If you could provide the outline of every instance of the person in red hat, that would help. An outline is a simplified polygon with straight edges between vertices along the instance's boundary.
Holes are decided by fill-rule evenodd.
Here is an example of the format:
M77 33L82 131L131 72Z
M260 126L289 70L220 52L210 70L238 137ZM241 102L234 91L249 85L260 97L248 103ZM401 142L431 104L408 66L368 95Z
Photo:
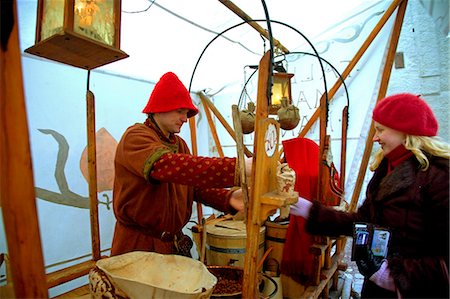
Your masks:
M314 234L333 236L345 235L354 237L352 256L364 278L361 298L449 298L449 169L450 147L437 136L438 123L432 111L425 101L415 94L403 93L389 96L381 100L374 109L372 117L375 131L373 141L380 145L380 149L376 152L370 165L370 170L374 172L366 191L366 198L356 212L352 213L338 211L322 205L317 202L311 202L300 198L297 204L291 206L291 214L306 218L306 228L309 233Z
M235 213L244 209L242 193L238 186L239 176L236 158L220 158L193 156L184 140L178 134L183 124L198 113L198 109L193 105L189 92L174 73L168 72L162 76L155 86L143 111L149 116L144 123L138 123L129 127L123 135L117 147L115 159L115 176L113 194L113 204L116 222L111 252L111 256L139 250L167 254L179 254L189 256L192 245L190 238L182 234L182 229L190 219L194 200L226 213ZM246 167L250 172L251 164L248 159Z

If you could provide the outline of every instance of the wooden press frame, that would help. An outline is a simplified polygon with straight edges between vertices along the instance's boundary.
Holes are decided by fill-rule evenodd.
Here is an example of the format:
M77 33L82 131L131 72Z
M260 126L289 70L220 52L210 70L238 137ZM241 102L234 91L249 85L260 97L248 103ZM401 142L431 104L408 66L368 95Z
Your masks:
M48 298L48 289L80 277L88 273L100 256L96 183L95 105L93 96L87 93L88 151L90 157L89 174L89 192L91 212L92 244L92 260L75 265L46 275L37 216L35 193L23 85L20 48L19 44L16 2L13 2L14 24L6 47L1 49L0 61L1 65L0 98L0 172L0 196L14 288L16 297L41 298ZM395 10L399 8L390 41L377 100L385 96L407 4L407 0L394 0L342 74L343 78L347 77ZM257 238L262 217L274 207L273 198L266 193L265 187L261 186L255 185L250 196L248 220L248 234L250 239ZM259 242L248 242L244 272L244 298L256 298L256 251L253 245ZM255 173L255 169L260 169L262 165L272 164L272 159L264 160L258 152L259 144L267 119L266 110L258 109L256 121L255 144L256 155L252 179L261 178L261 173ZM365 150L349 210L355 210L372 147L373 125L367 138ZM267 62L267 53L261 61L258 88L258 103L264 96L268 81L262 77L267 76ZM233 137L233 131L204 94L201 99L206 103L205 110L210 109ZM319 108L313 115L299 136L304 136L319 116L323 122L324 109ZM229 1L218 0L246 21L252 19ZM196 142L195 121L192 117L190 123L193 153L197 153ZM328 92L330 102L342 83L338 80ZM267 32L255 23L250 22L251 26L267 37ZM275 39L274 44L286 53L290 52ZM220 145L218 138L214 138L218 149ZM208 117L209 125L213 127L212 118ZM322 95L321 108L326 99ZM246 156L250 155L248 150L244 149Z

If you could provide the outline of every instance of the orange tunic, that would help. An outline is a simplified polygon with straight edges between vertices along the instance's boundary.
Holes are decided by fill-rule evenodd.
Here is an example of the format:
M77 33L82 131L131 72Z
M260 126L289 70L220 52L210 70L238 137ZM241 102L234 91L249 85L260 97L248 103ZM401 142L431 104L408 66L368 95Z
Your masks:
M171 135L169 139L162 135L158 128L152 125L136 124L127 129L117 147L115 161L115 177L113 195L113 205L116 218L116 224L112 246L111 255L116 255L136 250L151 251L162 253L173 253L173 242L165 237L179 233L191 217L193 201L198 201L224 212L234 212L228 202L231 192L226 187L236 186L236 158L220 158L198 157L192 156L185 141L177 135Z

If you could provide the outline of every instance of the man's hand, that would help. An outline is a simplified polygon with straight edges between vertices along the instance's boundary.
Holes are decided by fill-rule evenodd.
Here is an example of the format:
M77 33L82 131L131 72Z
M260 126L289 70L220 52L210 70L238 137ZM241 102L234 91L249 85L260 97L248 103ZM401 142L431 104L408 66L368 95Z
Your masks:
M230 205L236 210L239 211L244 211L245 206L244 203L243 198L242 189L239 188L232 192L231 196L229 200Z
M359 272L365 277L370 278L373 274L379 270L383 262L383 258L379 257L373 255L372 250L367 246L360 246L362 247L357 246L355 249L355 257Z

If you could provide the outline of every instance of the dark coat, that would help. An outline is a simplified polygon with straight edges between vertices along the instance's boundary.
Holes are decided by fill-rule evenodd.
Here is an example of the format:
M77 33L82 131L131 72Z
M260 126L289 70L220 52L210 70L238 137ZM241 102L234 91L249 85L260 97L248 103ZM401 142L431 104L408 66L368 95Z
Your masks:
M354 222L369 222L388 228L391 232L391 238L388 255L388 266L397 288L403 298L449 298L448 266L449 262L449 159L430 157L430 167L425 171L419 170L419 165L416 159L413 157L399 165L387 176L387 160L383 161L375 172L367 187L366 198L356 213L343 213L314 202L306 226L309 233L333 236L343 235L352 236ZM396 293L383 289L366 279L363 286L362 297L379 298L397 297Z

